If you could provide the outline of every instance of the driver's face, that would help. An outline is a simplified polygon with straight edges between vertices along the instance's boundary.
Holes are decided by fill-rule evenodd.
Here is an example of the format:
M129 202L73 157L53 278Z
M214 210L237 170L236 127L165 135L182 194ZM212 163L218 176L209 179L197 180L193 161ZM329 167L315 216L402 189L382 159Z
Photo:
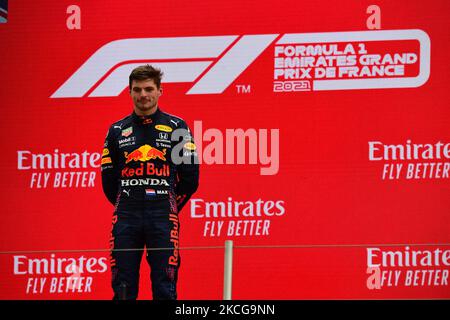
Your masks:
M134 81L133 79L130 94L134 104L134 109L137 115L147 115L151 114L155 111L158 104L158 100L162 92L162 88L158 88L152 79Z

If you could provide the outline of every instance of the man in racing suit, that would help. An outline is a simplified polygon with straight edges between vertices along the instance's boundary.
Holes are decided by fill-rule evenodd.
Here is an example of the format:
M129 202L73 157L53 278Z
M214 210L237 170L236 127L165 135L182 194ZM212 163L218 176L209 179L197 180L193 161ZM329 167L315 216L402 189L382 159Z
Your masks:
M179 243L179 234L180 226L178 214L198 187L199 168L195 145L188 127L183 120L160 110L158 100L162 92L161 83L162 71L147 65L138 67L132 71L129 78L130 94L134 104L134 110L132 114L112 124L108 132L104 146L101 163L103 191L108 199L115 207L110 245L111 253L112 286L114 293L114 299L136 299L138 295L140 264L145 246L146 257L151 269L152 294L154 299L177 299L176 286L178 270L180 264Z

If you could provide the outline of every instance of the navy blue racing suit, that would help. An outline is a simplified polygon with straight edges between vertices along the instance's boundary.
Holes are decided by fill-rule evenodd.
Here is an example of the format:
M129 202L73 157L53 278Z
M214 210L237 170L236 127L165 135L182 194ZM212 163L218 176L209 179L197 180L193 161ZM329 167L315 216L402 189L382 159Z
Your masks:
M115 206L110 243L111 253L112 286L114 293L114 299L137 299L139 287L139 271L143 252L146 252L146 257L151 269L151 278L153 299L177 299L176 287L178 270L180 263L179 242L180 223L177 215L198 187L199 171L196 148L189 129L183 120L158 109L152 116L141 117L134 113L112 124L108 132L104 146L101 163L103 191L110 202ZM165 248L160 250L154 248Z

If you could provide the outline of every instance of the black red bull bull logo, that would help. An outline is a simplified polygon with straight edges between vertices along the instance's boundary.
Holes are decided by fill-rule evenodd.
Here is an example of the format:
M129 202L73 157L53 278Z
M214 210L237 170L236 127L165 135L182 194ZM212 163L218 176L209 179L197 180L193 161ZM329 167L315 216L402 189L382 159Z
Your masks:
M155 148L147 144L146 144L129 153L124 151L124 155L126 159L125 163L127 164L132 161L140 161L145 162L149 160L158 159L165 161L166 161L165 154L166 156L166 149L163 149L162 151Z

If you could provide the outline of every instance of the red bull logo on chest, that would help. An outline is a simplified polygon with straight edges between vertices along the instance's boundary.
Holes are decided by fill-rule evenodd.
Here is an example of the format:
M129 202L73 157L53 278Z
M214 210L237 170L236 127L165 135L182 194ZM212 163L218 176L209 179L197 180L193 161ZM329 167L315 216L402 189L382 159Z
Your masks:
M126 159L125 164L126 162L126 164L132 161L140 161L144 162L150 160L159 158L161 160L166 161L165 154L166 156L166 148L161 151L147 144L146 144L129 153L124 151L124 155Z

